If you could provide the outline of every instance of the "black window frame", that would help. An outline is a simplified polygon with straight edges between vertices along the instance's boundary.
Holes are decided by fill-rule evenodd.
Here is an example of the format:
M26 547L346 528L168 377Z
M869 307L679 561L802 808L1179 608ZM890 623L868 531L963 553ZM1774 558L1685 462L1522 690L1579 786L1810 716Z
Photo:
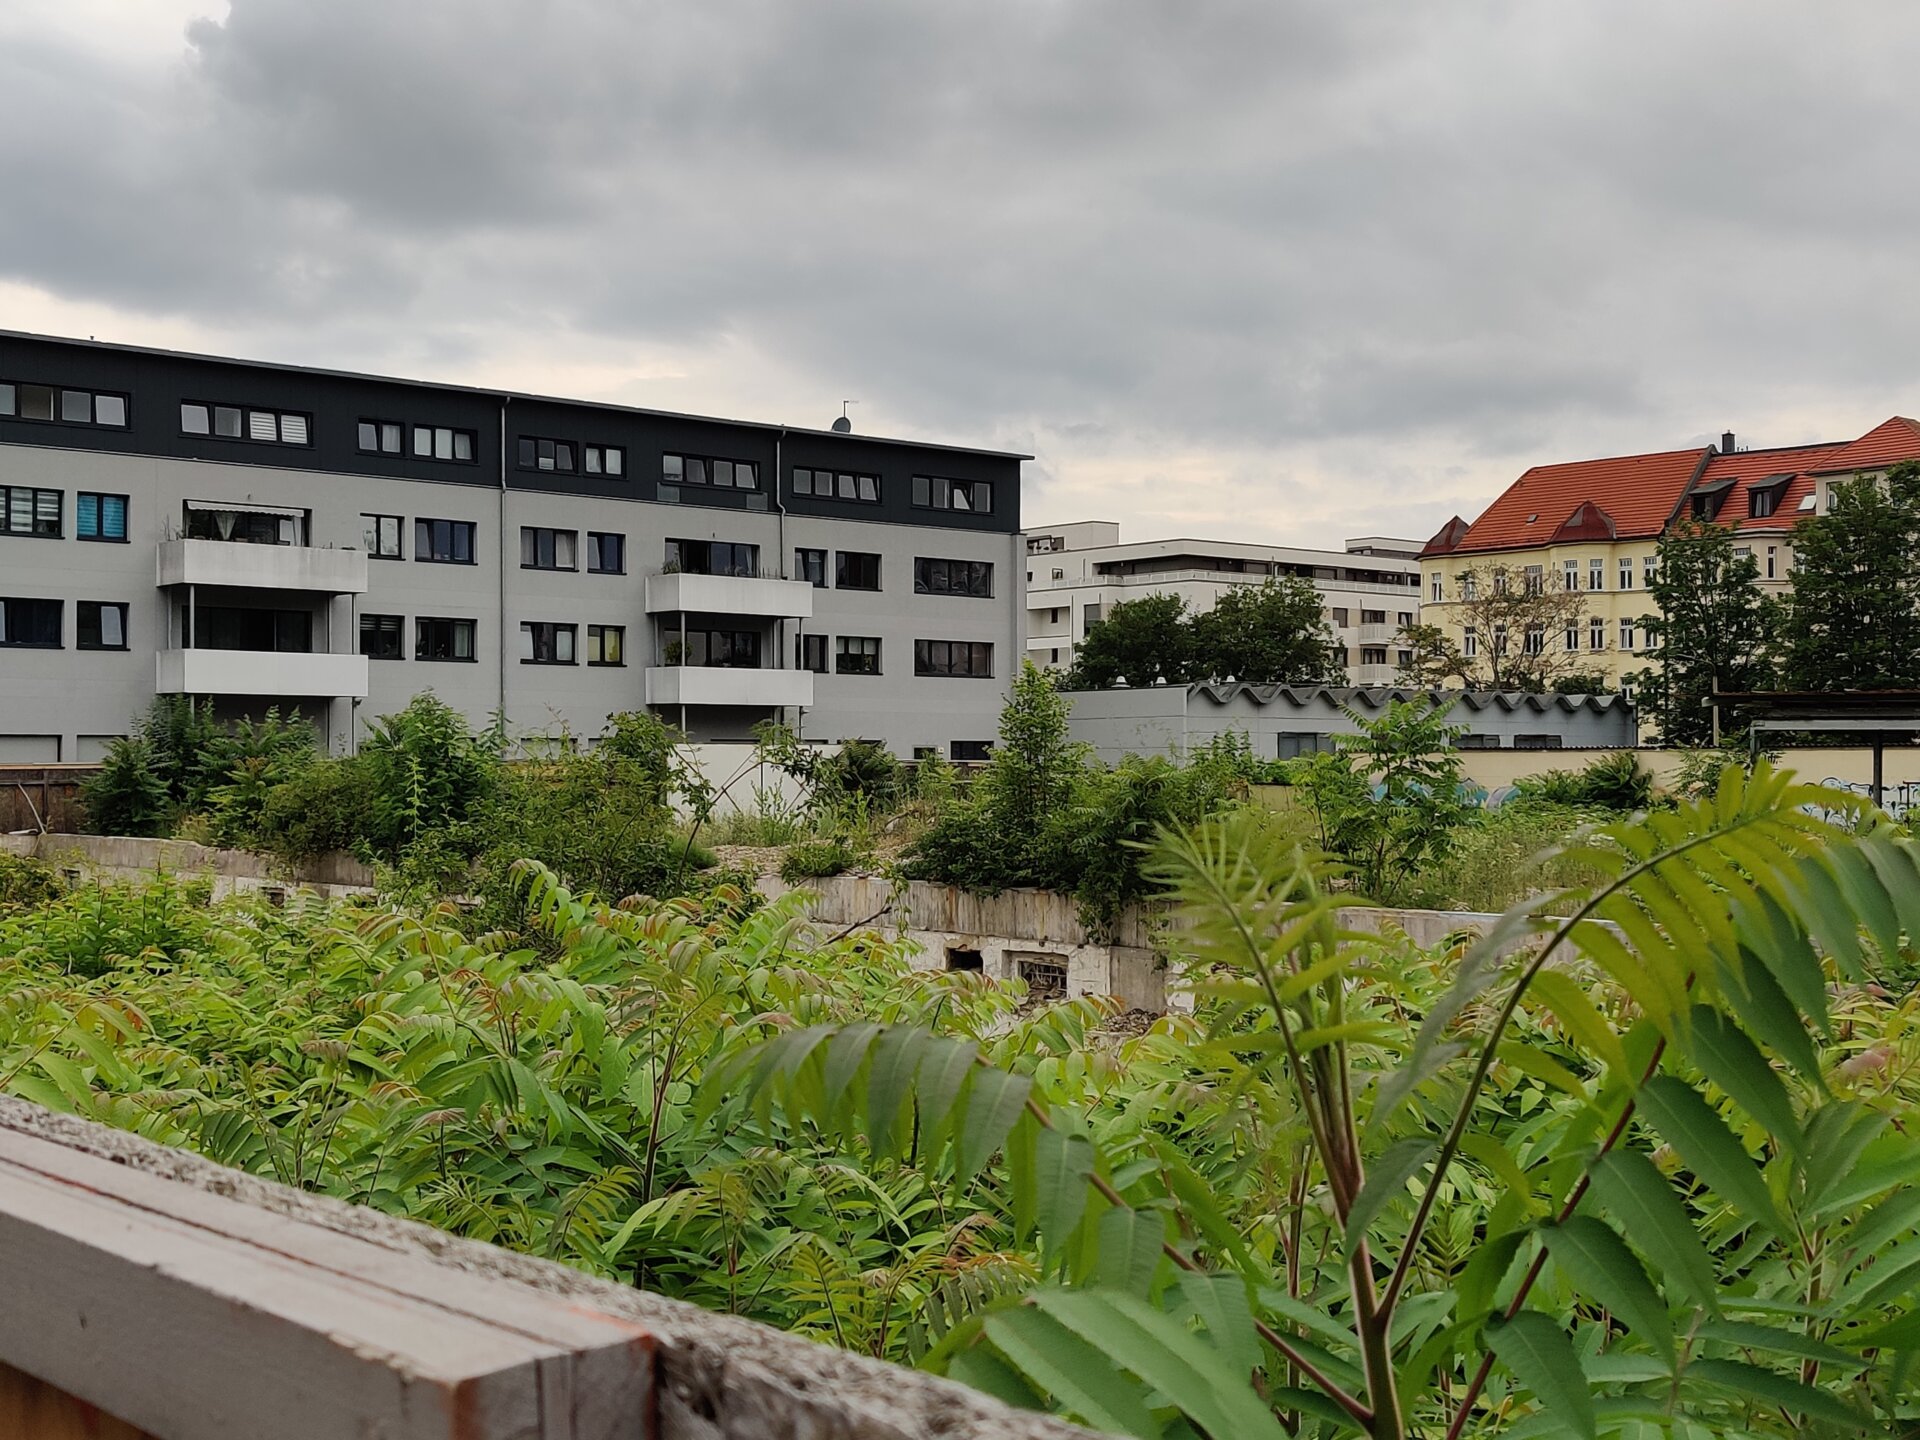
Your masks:
M882 590L882 555L877 552L857 552L840 550L835 552L834 589L877 593ZM848 577L850 568L856 568L861 572L851 582ZM857 567L850 567L848 561L861 562ZM867 582L866 571L870 571L871 584Z
M293 409L242 402L220 401L183 397L179 403L179 434L197 439L210 439L229 443L309 450L314 448L314 414ZM239 434L220 434L215 427L217 413L224 410L236 412L239 417ZM270 415L274 418L275 438L267 439L254 435L252 419L256 415ZM297 441L284 439L284 420L295 417L305 423L305 438ZM206 411L207 430L195 430L188 427L185 412L191 406Z
M579 445L573 440L550 436L520 435L516 437L516 469L533 473L578 474ZM550 464L540 464L543 457L542 447L547 447L545 454L554 462ZM563 449L566 463L561 463Z
M581 445L581 473L588 475L625 481L630 473L625 466L627 447L599 442L589 442ZM618 465L614 468L608 468L606 459L610 456L617 457Z
M579 534L577 530L565 527L521 526L520 534L521 569L568 573L579 571ZM559 564L560 539L563 534L572 538L573 564ZM530 544L533 559L528 559Z
M358 653L371 660L406 661L406 615L375 612L364 612L359 616ZM368 648L369 622L374 622L374 635L390 634L392 641L391 654Z
M991 760L994 740L956 740L949 741L949 758L954 763L985 763Z
M834 657L834 673L838 675L879 676L883 674L882 663L884 652L881 636L835 636ZM850 654L846 647L851 643L863 646L870 642L873 648L870 653L864 649ZM846 662L851 659L871 660L871 667L861 666L850 667Z
M948 640L916 638L914 642L914 675L919 678L945 678L992 679L994 670L993 642L965 640ZM944 668L936 668L935 647L944 647ZM956 668L956 656L964 653L967 659L967 669ZM985 670L975 668L975 663L984 654Z
M760 574L760 548L759 543L667 537L664 542L664 566L673 568L662 572L740 578L758 578ZM716 549L726 551L732 568L716 569L714 555ZM699 569L690 562L690 556L702 556Z
M91 543L130 544L131 520L131 495L124 492L75 491L74 521L76 541ZM90 498L94 501L96 529L100 526L105 510L104 501L117 500L122 504L123 533L117 536L103 533L87 534L82 531L82 502Z
M760 461L736 457L693 454L686 452L667 451L662 453L659 484L671 486L696 486L712 490L741 490L756 492L761 489ZM722 464L729 466L729 474L737 476L738 467L745 466L752 471L753 479L750 485L739 485L736 479L724 485L715 480L716 466ZM689 478L690 464L700 466L700 478ZM678 462L678 474L673 473L674 462Z
M589 623L586 627L587 648L584 663L590 668L625 668L626 640L627 625L623 624ZM592 655L597 638L604 658L605 635L611 631L619 636L618 646L620 658L615 660L593 659Z
M416 616L414 624L415 645L413 658L416 662L431 663L478 663L478 623L476 618L433 616ZM428 627L446 626L449 653L444 655L422 653L429 648L427 642L432 632ZM462 626L466 627L471 654L460 656L451 652L457 648L456 639Z
M0 537L57 540L65 537L65 491L54 487L0 483ZM11 527L11 514L16 492L29 496L28 506L29 528L21 531ZM53 529L47 532L37 528L41 523L40 497L50 495L55 498Z
M519 621L519 630L533 652L532 656L524 655L519 657L521 665L530 665L567 667L579 665L578 624L573 622L535 621ZM559 638L564 633L569 638L570 659L558 659ZM543 637L549 653L544 658L541 654Z
M830 636L825 633L802 633L796 637L796 650L795 655L796 669L817 674L828 674L830 665L829 642Z
M796 465L789 471L789 488L792 495L805 497L875 505L882 503L883 481L880 473ZM821 488L822 479L826 481L826 489Z
M477 565L477 522L439 517L415 517L414 562L419 563L467 565ZM433 531L429 529L423 531L422 527L431 527L441 525L449 526L449 541L463 529L467 539L468 559L459 559L457 555L441 556L431 541ZM457 551L458 545L450 545L450 549ZM429 543L423 544L423 534Z
M403 437L409 448L405 452L405 458L416 461L427 461L440 464L464 464L477 465L479 461L478 432L460 427L411 422L408 427L410 433ZM438 436L443 433L449 436L449 454L441 455L438 450ZM421 453L420 438L424 433L430 440L429 453ZM458 454L459 444L463 439L466 443L469 454L463 457Z
M829 550L825 548L805 547L796 547L794 553L794 579L811 584L815 588L828 588L827 570Z
M912 508L970 514L989 515L994 513L994 481L980 479L967 479L921 474L912 476ZM964 487L970 498L967 505L957 507L952 503L955 487ZM984 492L986 504L980 507L971 502L977 491Z
M965 598L993 598L994 562L936 557L916 557L914 561L914 589L916 594ZM965 588L952 588L955 574L965 577ZM984 575L984 588L973 588L975 577Z
M678 633L666 636L667 665L700 668L762 669L762 637L759 631L750 629L732 629L710 625L695 628L691 627L685 632L685 647L677 660L670 658L674 648L682 643ZM713 659L716 636L724 639L727 658L718 662ZM698 651L705 651L706 659L693 659Z
M123 601L77 600L75 604L75 649L99 652L128 652L131 648L129 641L130 603ZM95 637L101 636L100 613L109 609L118 610L122 641L116 645L105 644L96 639L94 643L87 643L87 613L90 606L94 613L92 631Z
M372 512L360 512L363 522L369 520L377 522L371 529L363 524L363 542L372 534L374 544L367 545L365 552L370 559L401 561L405 559L405 517L401 515L391 515ZM380 529L379 522L393 521L396 533L395 548L391 554L381 548L379 537Z
M626 575L626 532L605 532L587 531L587 574ZM604 558L604 542L611 541L617 556L617 564L609 566L600 563Z
M0 596L0 649L40 649L53 650L64 649L65 602L61 598L25 596ZM54 639L50 640L17 640L12 638L15 628L12 612L13 606L51 607ZM47 612L41 610L42 629Z
M359 454L403 457L407 456L408 423L397 419L380 417L362 416L356 422L356 446ZM388 449L382 442L386 431L390 426L394 432L394 448ZM373 427L375 444L370 448L365 442L364 431L369 427Z
M131 427L132 401L131 392L17 379L0 379L0 401L7 408L0 408L0 419L31 425L51 425L77 428L127 430ZM47 391L50 412L44 416L22 414L20 395L21 390ZM68 395L85 395L88 399L88 419L75 419L64 416ZM117 422L98 419L99 401L103 398L120 401L122 418Z

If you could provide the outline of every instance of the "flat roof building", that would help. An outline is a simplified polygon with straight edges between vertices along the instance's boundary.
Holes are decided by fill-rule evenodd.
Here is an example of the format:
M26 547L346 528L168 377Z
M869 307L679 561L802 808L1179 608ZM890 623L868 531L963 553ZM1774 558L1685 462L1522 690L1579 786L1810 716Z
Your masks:
M748 738L756 721L781 717L812 739L879 739L895 750L975 756L991 738L1021 646L1020 454L279 365L0 331L0 761L92 760L160 693L205 697L227 715L280 705L311 717L331 751L351 751L371 721L429 689L480 724L500 713L512 734L596 735L609 714L648 707L699 740Z

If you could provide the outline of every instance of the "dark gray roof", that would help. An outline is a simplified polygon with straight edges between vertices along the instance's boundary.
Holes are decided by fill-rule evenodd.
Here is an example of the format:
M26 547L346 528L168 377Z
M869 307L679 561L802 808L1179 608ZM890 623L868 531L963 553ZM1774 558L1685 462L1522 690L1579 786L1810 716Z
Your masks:
M1428 689L1412 687L1351 687L1264 685L1245 682L1204 682L1188 686L1189 695L1223 705L1243 695L1259 706L1279 703L1301 710L1319 702L1352 709L1381 710L1392 702L1423 702L1439 705L1454 704L1474 712L1496 709L1506 712L1524 711L1535 714L1592 712L1597 714L1617 710L1634 711L1633 702L1623 695L1568 695L1514 691Z

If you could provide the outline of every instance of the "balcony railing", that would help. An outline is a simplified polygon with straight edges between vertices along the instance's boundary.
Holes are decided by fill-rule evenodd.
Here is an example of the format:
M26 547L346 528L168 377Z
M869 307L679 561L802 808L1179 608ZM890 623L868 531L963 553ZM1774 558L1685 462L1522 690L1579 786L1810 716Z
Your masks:
M674 572L647 576L645 583L645 603L648 614L692 613L780 618L811 618L815 587L806 582L768 578L710 575Z
M157 582L158 586L201 585L301 591L333 595L366 593L368 589L368 558L362 551L185 538L162 540L157 547Z
M1214 583L1259 584L1270 577L1263 574L1223 570L1192 569L1138 574L1103 575L1058 581L1036 579L1026 587L1029 597L1048 591L1110 585L1119 586L1162 587L1177 583ZM1392 585L1371 581L1315 579L1310 582L1320 589L1364 593L1377 593L1409 598L1417 594L1416 584ZM1029 607L1046 608L1044 603L1029 598Z
M156 692L161 694L228 695L285 698L322 698L365 697L369 690L369 660L361 655L193 648L161 650L157 656Z

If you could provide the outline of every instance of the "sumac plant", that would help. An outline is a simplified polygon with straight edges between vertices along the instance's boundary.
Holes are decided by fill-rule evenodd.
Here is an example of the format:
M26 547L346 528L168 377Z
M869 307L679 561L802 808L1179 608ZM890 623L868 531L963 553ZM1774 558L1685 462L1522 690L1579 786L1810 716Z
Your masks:
M1032 1282L1006 1285L935 1321L919 1363L1009 1399L1135 1436L1604 1437L1919 1434L1920 1142L1912 1127L1910 1039L1862 1049L1833 1018L1920 936L1920 852L1864 811L1762 766L1675 810L1599 826L1575 844L1596 885L1518 906L1476 942L1436 954L1353 929L1321 863L1241 812L1160 842L1152 872L1177 900L1189 972L1200 976L1196 1019L1163 1022L1117 1065L1086 1057L996 1066L973 1038L874 1022L797 1026L713 1069L694 1112L743 1144L825 1140L874 1173L925 1176L927 1202L987 1215L1003 1250L1032 1256Z

